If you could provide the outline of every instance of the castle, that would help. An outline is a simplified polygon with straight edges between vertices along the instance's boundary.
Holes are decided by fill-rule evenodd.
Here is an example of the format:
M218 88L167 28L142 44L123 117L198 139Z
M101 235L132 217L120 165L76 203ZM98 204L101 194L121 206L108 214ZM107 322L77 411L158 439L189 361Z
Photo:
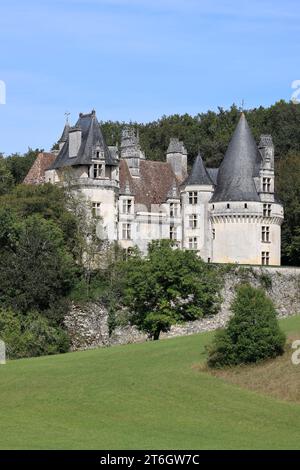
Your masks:
M145 254L150 240L171 239L182 249L195 250L206 262L250 264L255 265L280 265L281 226L283 219L283 208L274 191L274 148L271 136L262 134L258 147L254 139L244 114L242 113L223 160L219 169L206 167L199 152L188 175L187 153L184 143L175 138L171 138L165 162L147 160L140 146L138 136L132 127L123 128L121 146L107 146L94 110L88 114L81 114L74 128L67 123L58 144L59 148L57 152L39 154L24 181L28 184L41 184L47 182L64 185L66 170L70 176L72 188L83 193L90 202L92 215L100 217L101 237L111 241L117 241L124 249L129 250L136 246Z

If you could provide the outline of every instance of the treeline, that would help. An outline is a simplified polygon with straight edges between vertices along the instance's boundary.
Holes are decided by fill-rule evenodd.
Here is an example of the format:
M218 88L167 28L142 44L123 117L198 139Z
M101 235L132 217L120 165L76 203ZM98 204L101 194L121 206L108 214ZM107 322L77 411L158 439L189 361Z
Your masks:
M216 111L209 111L192 116L188 114L180 115L164 116L160 119L146 124L132 123L139 131L141 145L148 159L157 160L164 160L170 137L177 137L184 141L188 152L190 164L200 149L207 166L212 167L218 167L224 155L240 114L240 109L233 104L229 110L220 108ZM258 140L261 134L272 134L275 147L275 159L283 159L291 151L300 152L300 106L291 102L280 101L267 108L261 107L244 111L254 136ZM115 145L116 141L120 144L121 132L124 123L108 121L102 123L103 132L109 145Z

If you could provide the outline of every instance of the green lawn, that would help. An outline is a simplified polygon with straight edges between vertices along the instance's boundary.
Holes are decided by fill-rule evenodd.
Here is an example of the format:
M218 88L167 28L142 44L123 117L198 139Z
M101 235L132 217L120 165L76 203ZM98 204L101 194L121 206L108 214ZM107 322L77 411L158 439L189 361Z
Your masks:
M26 360L12 361L0 368L0 449L7 449L173 449L296 449L300 447L300 404L285 402L237 387L197 370L194 366L205 359L204 346L213 338L211 333L149 343L115 347ZM300 316L280 322L286 332L300 332Z

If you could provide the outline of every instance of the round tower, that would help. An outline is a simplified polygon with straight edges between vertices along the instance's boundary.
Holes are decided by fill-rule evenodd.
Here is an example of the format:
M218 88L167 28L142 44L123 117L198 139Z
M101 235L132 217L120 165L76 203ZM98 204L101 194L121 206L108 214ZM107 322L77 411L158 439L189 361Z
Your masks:
M233 263L259 265L280 265L281 231L281 226L283 219L283 207L274 192L274 166L271 161L274 150L271 136L263 136L258 149L244 114L242 114L219 170L217 180L217 185L209 205L212 234L212 261L222 263Z

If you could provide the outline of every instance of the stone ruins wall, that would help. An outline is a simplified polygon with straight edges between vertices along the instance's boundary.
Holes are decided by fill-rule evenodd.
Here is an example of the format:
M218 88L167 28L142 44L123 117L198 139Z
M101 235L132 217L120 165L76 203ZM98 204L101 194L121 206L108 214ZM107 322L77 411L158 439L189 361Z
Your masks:
M174 325L168 333L163 333L160 338L167 338L214 330L225 326L231 313L229 308L235 294L235 288L239 283L247 281L256 287L263 287L275 304L280 318L300 314L300 268L270 267L236 267L231 268L224 276L224 286L222 290L223 301L220 311L217 315L179 325ZM99 347L147 341L147 336L138 331L135 327L127 326L117 326L109 336L108 317L108 312L102 304L97 302L91 302L81 306L73 304L65 320L65 324L70 334L73 350Z

